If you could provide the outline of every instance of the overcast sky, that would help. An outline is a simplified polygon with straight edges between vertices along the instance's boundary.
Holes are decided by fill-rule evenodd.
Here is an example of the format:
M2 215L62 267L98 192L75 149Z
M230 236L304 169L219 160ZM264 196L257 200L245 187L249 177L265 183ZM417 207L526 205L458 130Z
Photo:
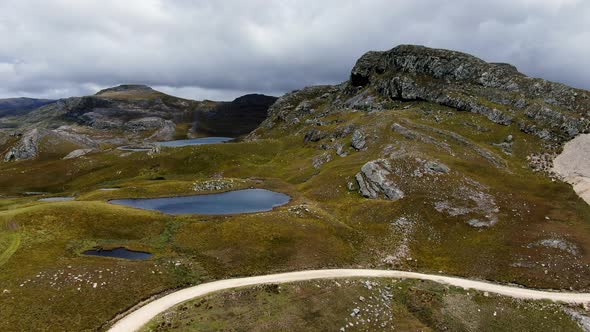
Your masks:
M590 90L590 1L586 0L361 0L275 0L0 0L0 97L28 96L57 98L95 93L98 89L123 83L140 83L150 85L168 93L194 99L230 99L249 92L279 94L313 84L337 83L346 80L355 60L368 50L387 50L399 44L419 44L468 52L488 61L513 63L524 73Z

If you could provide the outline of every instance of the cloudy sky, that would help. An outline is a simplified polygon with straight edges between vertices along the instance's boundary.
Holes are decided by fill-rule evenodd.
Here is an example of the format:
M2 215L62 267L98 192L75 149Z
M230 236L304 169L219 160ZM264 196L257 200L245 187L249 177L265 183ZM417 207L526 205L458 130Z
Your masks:
M249 92L279 94L308 85L340 82L346 79L356 59L368 50L387 50L399 44L416 44L466 51L489 61L514 63L525 74L563 82L578 87L590 89L590 1L586 0L357 0L199 0L0 0L0 97L26 96L54 98L90 94L102 88L123 83L147 84L169 93L193 99L230 99Z

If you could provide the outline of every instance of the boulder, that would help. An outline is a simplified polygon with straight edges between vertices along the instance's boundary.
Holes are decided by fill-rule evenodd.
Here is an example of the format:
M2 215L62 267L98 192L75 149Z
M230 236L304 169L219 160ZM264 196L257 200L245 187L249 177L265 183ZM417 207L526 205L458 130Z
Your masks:
M391 167L388 160L382 159L371 161L362 166L361 170L355 177L358 183L360 192L364 197L374 199L383 198L394 201L401 199L405 196L404 192L399 189L393 181L389 180L389 176L391 175Z
M324 132L317 129L312 129L306 133L304 138L304 142L308 143L309 142L317 142L326 137L327 137L327 134Z
M427 172L433 174L431 173L445 174L450 172L450 168L444 164L439 162L431 161L427 161L424 165L424 167Z
M351 143L352 147L356 149L357 151L365 149L367 145L366 144L366 137L363 131L362 131L358 129L353 132Z
M322 165L331 161L332 160L332 156L330 153L326 152L322 154L313 158L312 162L313 166L315 169L319 169Z

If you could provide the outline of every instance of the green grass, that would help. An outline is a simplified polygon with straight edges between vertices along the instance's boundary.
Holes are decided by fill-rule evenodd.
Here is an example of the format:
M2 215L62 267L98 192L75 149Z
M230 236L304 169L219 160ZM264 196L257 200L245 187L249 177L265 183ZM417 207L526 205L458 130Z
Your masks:
M314 331L340 330L344 326L346 331L388 331L392 330L413 331L581 331L580 327L565 313L561 305L539 301L525 301L443 286L435 283L406 280L375 279L371 280L340 279L332 281L313 281L276 285L272 284L226 291L191 300L159 315L141 330L162 332L167 331L183 332L196 331ZM358 316L350 316L355 308L361 310ZM370 282L371 290L365 285Z
M522 284L530 287L587 290L590 286L590 208L576 196L570 186L534 173L527 167L526 155L542 149L542 142L512 126L499 126L476 114L450 113L446 108L426 103L410 103L411 108L372 113L357 112L327 115L321 131L332 132L351 123L367 131L369 149L338 157L333 150L320 147L334 143L327 138L318 143L303 143L303 137L310 127L303 122L290 128L278 127L262 131L266 138L257 141L168 149L155 156L111 150L68 161L52 159L0 164L0 186L7 197L0 198L0 224L17 223L20 245L0 269L0 283L11 292L0 296L0 330L94 330L140 300L165 291L214 279L302 269L337 267L395 268L438 273ZM224 216L172 216L108 204L109 199L132 197L154 197L200 194L192 190L193 183L213 178L239 179L235 188L256 187L287 193L294 198L290 204L266 213ZM367 161L382 157L387 146L407 151L407 155L396 160L395 167L403 173L397 178L408 196L397 202L364 199L356 192L347 190L347 184ZM499 222L489 229L477 229L467 225L464 217L450 217L435 210L433 204L441 197L460 203L451 193L461 185L464 177L469 177L497 199ZM82 256L81 252L95 246L110 248L120 246L155 253L154 259L138 262ZM431 178L415 179L407 175L416 166L415 157L443 162L453 171L435 181ZM427 142L407 139L389 130L394 121L449 145L452 153ZM578 246L582 255L574 257L556 249L528 246L534 242L547 237L564 238ZM76 202L40 203L37 197L21 196L24 191L46 191L58 195L76 195ZM402 242L408 244L410 260L403 259L394 266L384 263L383 259L397 250ZM64 276L60 272L83 275L95 282L100 274L107 285L95 288ZM392 227L391 222L401 217L410 217L416 221L414 228L406 233ZM0 236L1 258L14 246L13 234L3 230ZM501 142L509 133L516 138L511 156L491 144ZM480 155L483 148L506 162L506 168L498 168ZM334 159L316 170L312 164L312 157L330 152ZM469 141L467 145L427 128L434 127L459 134ZM310 212L295 213L299 205L305 205ZM338 139L348 147L351 136ZM101 191L97 189L118 187L118 191ZM531 265L525 268L515 264L523 261ZM117 275L105 274L105 270L117 271Z
M8 233L4 233L0 234L0 267L6 263L9 260L19 247L21 239L21 235L17 232L12 232Z

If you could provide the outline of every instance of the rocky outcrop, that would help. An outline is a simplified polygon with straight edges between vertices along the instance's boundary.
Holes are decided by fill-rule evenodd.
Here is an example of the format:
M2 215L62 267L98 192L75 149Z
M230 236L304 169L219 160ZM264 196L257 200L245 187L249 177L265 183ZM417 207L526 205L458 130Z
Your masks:
M318 156L316 156L312 159L312 163L314 168L317 169L321 168L322 165L331 161L332 160L332 156L330 153L326 152Z
M301 117L311 114L311 110L315 110L314 105L325 102L330 95L338 91L338 87L328 86L316 86L308 87L288 93L277 99L275 103L268 109L268 117L259 127L260 130L271 128L280 122L286 123L287 125L299 123ZM256 135L256 131L250 136L251 140Z
M173 140L175 136L176 132L176 124L173 122L169 120L164 120L164 121L157 131L148 138L148 140L155 141L164 141Z
M304 142L306 143L313 142L317 142L327 137L329 135L328 134L320 130L316 129L312 129L305 134L304 138Z
M371 161L362 166L361 170L355 177L358 183L360 192L364 197L373 199L382 198L394 201L401 199L405 196L404 192L399 189L394 182L388 178L391 173L391 166L388 160L384 159Z
M88 154L94 151L94 149L78 149L71 152L66 156L63 158L64 160L71 159L79 158L80 157Z
M38 156L39 148L40 133L38 129L32 129L24 134L20 140L4 157L4 161L23 160L32 159Z
M84 147L95 148L99 148L99 143L91 138L87 134L79 133L75 127L67 126L63 126L51 131L51 132L61 139L65 140L80 146Z
M590 94L585 91L572 88L562 84L528 77L518 72L515 67L503 64L488 63L471 55L459 52L408 45L401 45L389 51L383 52L368 52L358 60L351 73L350 84L354 87L371 86L383 96L393 99L404 100L425 100L461 110L482 114L498 124L508 125L516 121L523 131L534 134L544 139L560 142L570 139L581 133L590 131L589 113L590 107Z
M579 136L566 144L563 149L563 152L554 159L552 171L564 180L572 185L577 194L590 205L590 134L585 134Z

